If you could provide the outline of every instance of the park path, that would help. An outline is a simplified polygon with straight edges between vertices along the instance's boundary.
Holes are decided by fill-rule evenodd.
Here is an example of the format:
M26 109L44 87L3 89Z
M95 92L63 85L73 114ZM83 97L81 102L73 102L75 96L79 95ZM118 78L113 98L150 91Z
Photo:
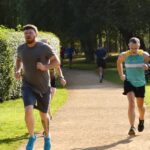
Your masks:
M68 80L69 98L67 103L62 107L54 117L51 123L52 146L52 150L150 150L150 112L147 111L146 116L146 127L144 133L137 133L137 137L131 137L127 136L129 126L127 116L127 102L126 97L122 95L122 89L121 87L105 81L101 85L98 81L97 75L93 72L88 71L68 70L64 72ZM43 150L43 138L39 137L36 144L35 150ZM24 150L24 146L19 149L20 150ZM136 119L138 120L138 115ZM137 126L138 121L136 125Z

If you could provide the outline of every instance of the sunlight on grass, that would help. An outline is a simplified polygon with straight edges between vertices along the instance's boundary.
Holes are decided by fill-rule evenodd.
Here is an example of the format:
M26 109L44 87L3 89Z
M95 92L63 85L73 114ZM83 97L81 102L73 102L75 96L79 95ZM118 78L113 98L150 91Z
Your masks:
M150 106L150 85L147 85L146 88L146 94L145 101L148 106Z

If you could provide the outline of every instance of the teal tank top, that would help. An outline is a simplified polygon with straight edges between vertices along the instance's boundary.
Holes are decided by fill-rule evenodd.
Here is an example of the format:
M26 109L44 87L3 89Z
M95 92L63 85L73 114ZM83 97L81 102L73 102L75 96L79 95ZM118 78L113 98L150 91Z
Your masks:
M142 50L138 50L138 54L136 55L131 55L131 52L129 51L125 52L126 57L125 62L126 76L126 80L130 82L133 86L138 87L144 86L146 83L145 76L145 72L143 66L145 63L144 59L143 52Z

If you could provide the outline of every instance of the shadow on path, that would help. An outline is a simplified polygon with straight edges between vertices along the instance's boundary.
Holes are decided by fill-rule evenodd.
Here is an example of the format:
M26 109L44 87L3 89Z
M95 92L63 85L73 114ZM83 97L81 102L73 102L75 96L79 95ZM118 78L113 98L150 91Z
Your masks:
M25 134L21 136L19 136L12 138L10 138L0 139L0 144L9 143L7 144L14 142L23 140L28 138L28 133Z
M125 139L121 140L117 142L112 143L107 145L95 147L83 148L77 148L71 150L108 150L108 149L116 147L118 145L123 144L127 144L131 143L133 138L138 137L136 136L132 137L128 137Z

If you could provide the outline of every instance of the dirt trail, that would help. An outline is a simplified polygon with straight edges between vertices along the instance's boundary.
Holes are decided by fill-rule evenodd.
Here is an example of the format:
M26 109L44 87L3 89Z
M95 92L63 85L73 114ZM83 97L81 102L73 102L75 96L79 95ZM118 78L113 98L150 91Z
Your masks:
M67 103L61 108L53 119L51 124L52 146L52 150L150 150L150 114L148 111L146 114L146 127L144 133L137 133L136 137L131 138L127 136L129 126L127 116L127 102L126 97L122 95L122 89L120 87L105 81L102 84L98 83L97 75L92 72L88 71L66 70L65 74L68 80L69 94L69 99ZM36 143L35 150L43 150L43 138L39 137ZM25 150L24 146L18 150ZM138 115L136 119L138 120ZM138 121L136 125L137 126Z

